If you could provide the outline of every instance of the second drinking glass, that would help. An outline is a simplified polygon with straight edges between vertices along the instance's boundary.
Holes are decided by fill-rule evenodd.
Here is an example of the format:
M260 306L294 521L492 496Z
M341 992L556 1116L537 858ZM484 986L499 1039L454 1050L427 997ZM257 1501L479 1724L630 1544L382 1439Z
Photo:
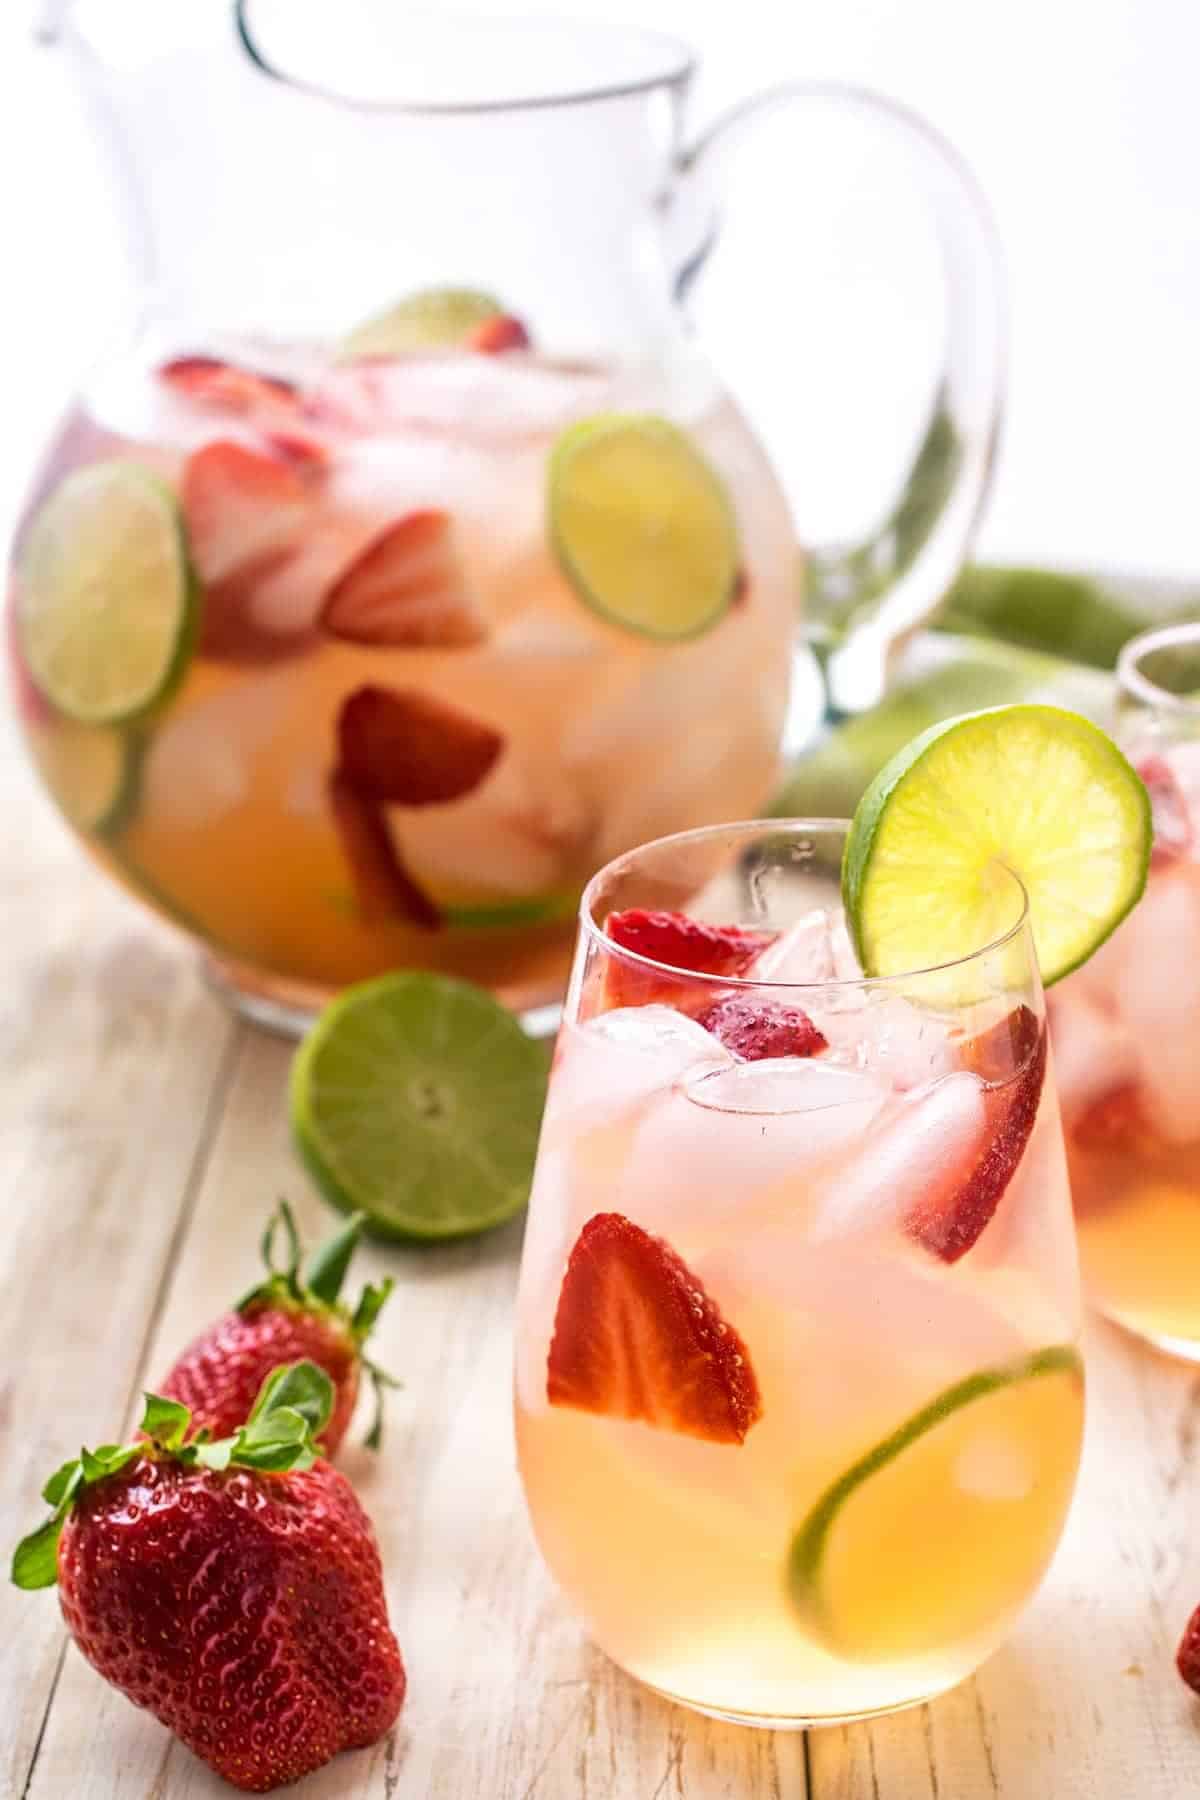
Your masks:
M1106 1314L1167 1350L1200 1361L1200 622L1147 632L1125 647L1118 666L1118 732L1149 790L1154 816L1154 847L1145 895L1135 911L1097 955L1054 993L1051 1011L1083 1268L1090 1295Z

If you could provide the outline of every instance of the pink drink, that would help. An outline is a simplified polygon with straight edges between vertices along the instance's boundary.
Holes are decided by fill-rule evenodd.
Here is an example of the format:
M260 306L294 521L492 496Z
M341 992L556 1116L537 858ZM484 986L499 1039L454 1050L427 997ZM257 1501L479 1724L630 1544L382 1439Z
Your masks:
M102 460L125 459L157 474L179 500L201 599L201 627L182 682L128 740L129 795L98 821L78 801L101 785L102 766L86 767L89 739L22 680L25 727L43 776L92 851L141 897L202 939L243 989L309 1002L341 984L408 963L478 979L519 1005L561 992L577 895L596 864L648 835L763 804L775 777L795 615L797 554L787 507L757 445L729 399L683 354L663 366L610 367L561 364L516 344L337 362L324 353L255 343L171 344L107 365L64 430L32 497L25 523L70 472ZM610 622L581 598L551 548L546 510L548 452L573 421L607 412L654 413L677 423L732 497L744 567L734 605L709 631L686 642L660 643ZM105 736L95 757L116 754Z
M1154 813L1155 845L1145 894L1132 914L1089 962L1052 993L1051 1014L1084 1279L1092 1299L1110 1317L1180 1355L1200 1358L1200 740L1200 707L1195 700L1198 627L1179 627L1148 634L1128 647L1122 659L1123 732L1131 758L1147 782Z
M1062 1528L1078 1461L1083 1399L1077 1358L1078 1284L1061 1134L1035 972L1013 989L1011 955L983 952L971 1003L948 1005L935 977L863 984L831 896L836 880L790 862L789 833L732 827L724 847L741 855L743 886L722 874L687 911L771 932L802 916L729 979L657 971L625 958L586 922L545 1118L522 1269L516 1359L517 1432L523 1476L542 1554L596 1641L626 1669L669 1696L719 1714L764 1724L842 1718L911 1703L960 1680L996 1646L1039 1581ZM666 905L698 886L697 870L667 881L672 846L652 846L597 876L584 905L597 925L648 896ZM795 847L800 862L829 849L840 833L814 827ZM689 1310L708 1335L706 1353L687 1357Z

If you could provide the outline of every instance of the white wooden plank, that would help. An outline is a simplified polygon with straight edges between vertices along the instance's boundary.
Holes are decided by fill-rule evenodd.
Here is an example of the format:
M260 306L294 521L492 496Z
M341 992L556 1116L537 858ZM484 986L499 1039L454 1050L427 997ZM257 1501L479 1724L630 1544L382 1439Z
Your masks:
M1087 1443L1075 1509L1047 1584L1011 1640L969 1683L932 1706L846 1731L811 1734L810 1757L815 1800L1091 1800L1193 1800L1200 1791L1200 1709L1173 1669L1176 1644L1193 1606L1200 1602L1200 1536L1196 1498L1200 1492L1200 1375L1138 1346L1099 1320L1088 1329L1089 1411Z
M0 1514L4 1551L41 1516L39 1489L49 1472L83 1441L109 1437L128 1405L168 1248L206 1145L210 1099L235 1028L199 983L192 955L172 937L152 930L88 863L36 794L7 732L0 732L0 809L13 836L0 865L0 922L6 962L0 1011L0 1205ZM23 1596L0 1582L0 1795L21 1795L59 1663L63 1636L52 1596Z
M386 1447L378 1460L358 1448L342 1459L379 1527L394 1622L409 1664L410 1693L396 1733L374 1751L344 1757L293 1790L301 1800L604 1800L804 1800L804 1739L739 1731L686 1714L636 1687L589 1647L554 1595L532 1546L516 1479L510 1417L510 1326L520 1224L478 1242L431 1253L373 1249L361 1256L363 1272L393 1272L400 1285L381 1326L377 1354L407 1385L392 1401ZM148 1382L192 1332L240 1291L253 1271L260 1220L280 1190L292 1194L310 1240L328 1225L328 1215L305 1189L287 1150L283 1103L287 1048L262 1036L245 1041L191 1225L147 1363ZM38 1760L29 1800L162 1800L213 1800L229 1791L150 1719L114 1694L71 1652Z

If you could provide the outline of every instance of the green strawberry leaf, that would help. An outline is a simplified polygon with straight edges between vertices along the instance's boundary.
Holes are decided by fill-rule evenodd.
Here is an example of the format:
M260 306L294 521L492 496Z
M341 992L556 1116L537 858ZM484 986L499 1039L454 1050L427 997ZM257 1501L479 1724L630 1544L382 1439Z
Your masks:
M315 1439L324 1428L333 1410L334 1394L333 1384L327 1373L312 1362L304 1361L274 1369L265 1380L251 1412L247 1427L260 1427L281 1411L299 1414Z
M199 1443L187 1447L192 1460L215 1471L237 1466L272 1472L309 1469L320 1454L317 1440L331 1413L334 1400L333 1384L326 1372L309 1361L277 1367L264 1382L249 1418L235 1436L211 1444Z
M144 1396L145 1405L140 1427L141 1431L162 1449L172 1450L178 1448L186 1437L191 1415L187 1407L173 1400L148 1392Z
M51 1507L56 1508L68 1504L82 1483L82 1470L78 1459L74 1459L62 1465L47 1481L42 1490L42 1497Z
M366 1215L357 1211L329 1238L317 1249L308 1265L305 1278L307 1290L330 1307L336 1306L350 1261L358 1244Z
M351 1327L360 1344L370 1335L381 1311L394 1289L394 1281L390 1276L378 1285L368 1284L363 1290L351 1319Z
M57 1547L62 1528L62 1518L57 1514L18 1543L13 1556L10 1573L12 1584L25 1590L34 1590L55 1585L57 1581Z
M377 1452L382 1444L386 1389L399 1389L404 1385L373 1361L363 1357L363 1366L372 1383L374 1404L371 1425L364 1442L367 1448ZM390 1280L386 1285L390 1291Z

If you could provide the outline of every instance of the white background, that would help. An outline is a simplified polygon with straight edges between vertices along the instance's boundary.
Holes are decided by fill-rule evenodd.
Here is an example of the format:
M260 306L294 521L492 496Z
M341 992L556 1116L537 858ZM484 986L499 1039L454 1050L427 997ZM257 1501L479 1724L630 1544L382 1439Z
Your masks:
M709 7L692 0L625 0L627 16L693 40L704 58L696 110L699 119L756 86L793 76L833 76L865 81L920 108L963 148L991 198L1008 257L1013 324L1008 430L982 548L994 554L1167 573L1200 574L1200 3L1196 0L823 0L738 0ZM0 532L9 524L26 471L69 386L110 317L120 289L113 234L82 174L92 153L55 56L31 45L32 0L0 3L0 268ZM602 0L560 0L558 10L609 17Z

